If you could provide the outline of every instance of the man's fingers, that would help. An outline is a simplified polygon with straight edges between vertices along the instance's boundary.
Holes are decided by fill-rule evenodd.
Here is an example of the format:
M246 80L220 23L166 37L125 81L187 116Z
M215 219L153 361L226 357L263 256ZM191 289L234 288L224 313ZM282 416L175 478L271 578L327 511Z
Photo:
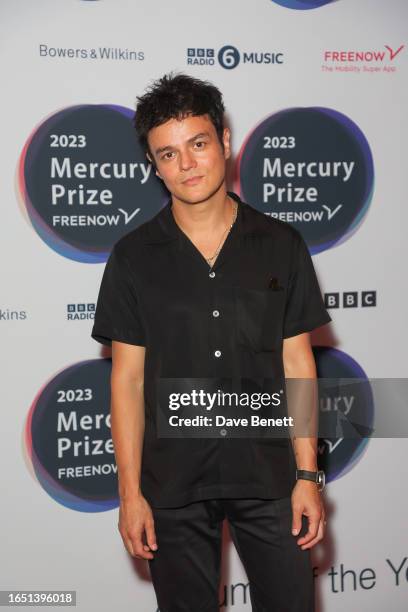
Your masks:
M134 552L131 540L125 537L123 537L123 542L128 553L132 556L134 556Z
M125 547L130 555L137 558L146 559L152 559L153 555L148 548L143 545L141 537L141 534L129 533L124 533L126 534L121 534Z
M133 557L137 558L141 558L139 554L137 554L136 550L136 546L134 546L134 545L131 538L126 536L122 536L123 542L126 549L129 554Z
M292 535L296 535L300 532L302 524L302 512L301 508L296 507L292 506Z
M324 535L324 525L323 521L320 521L317 534L315 538L314 538L309 542L308 543L301 546L302 550L305 550L311 548L316 544L323 539Z
M150 551L145 549L145 548L139 535L135 538L134 536L131 540L132 545L134 553L133 557L134 556L135 556L142 559L153 559L153 555Z
M319 525L320 521L320 515L310 515L308 518L309 523L308 526L308 530L306 534L296 541L300 545L306 544L315 538L318 532Z
M155 533L153 515L149 505L143 497L136 499L137 503L125 504L121 505L119 515L118 527L125 547L131 556L143 559L150 560L154 558L152 551L158 550Z
M134 552L135 555L143 559L152 559L153 557L151 552L145 550L142 540L143 527L136 533L129 534L130 536Z
M148 521L146 521L145 530L147 543L151 550L157 550L158 547L154 528L154 522L152 519Z

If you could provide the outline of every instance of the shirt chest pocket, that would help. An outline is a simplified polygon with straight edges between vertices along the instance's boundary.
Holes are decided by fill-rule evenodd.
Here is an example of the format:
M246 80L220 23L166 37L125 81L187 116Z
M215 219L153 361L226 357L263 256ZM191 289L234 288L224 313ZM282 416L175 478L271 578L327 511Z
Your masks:
M238 343L256 351L273 350L279 347L282 340L282 333L286 291L282 288L276 289L267 288L261 289L253 289L239 287L235 289L235 302L236 322Z

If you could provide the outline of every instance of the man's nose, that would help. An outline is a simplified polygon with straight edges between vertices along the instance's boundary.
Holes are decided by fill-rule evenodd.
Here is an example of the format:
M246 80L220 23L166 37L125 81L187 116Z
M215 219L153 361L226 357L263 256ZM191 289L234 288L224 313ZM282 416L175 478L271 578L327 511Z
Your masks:
M197 164L193 154L188 150L187 150L183 152L180 152L179 159L179 165L181 170L186 171L196 166Z

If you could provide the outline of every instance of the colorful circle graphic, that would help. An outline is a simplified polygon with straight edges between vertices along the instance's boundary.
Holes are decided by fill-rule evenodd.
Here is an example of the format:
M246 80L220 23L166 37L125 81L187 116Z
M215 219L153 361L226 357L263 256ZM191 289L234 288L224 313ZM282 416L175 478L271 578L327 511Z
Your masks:
M40 390L31 407L27 418L25 430L25 441L26 449L34 474L45 491L57 502L71 509L84 512L101 512L118 506L117 481L117 473L110 427L110 383L111 359L94 359L75 364L63 370L56 375Z
M344 352L334 348L314 346L313 350L316 362L318 376L326 386L319 389L320 415L327 417L327 413L332 413L333 422L342 423L342 434L335 437L327 437L319 439L318 445L319 451L318 456L319 468L325 470L327 482L341 477L348 473L361 458L368 444L374 423L374 401L371 385L363 369L354 359Z
M19 187L29 221L42 240L59 254L77 261L89 263L105 262L113 245L118 239L154 216L167 201L167 192L161 181L157 177L138 142L132 122L134 112L127 108L113 105L79 105L65 108L53 114L36 127L24 146L19 163Z
M330 3L334 0L271 0L274 2L284 7L299 10L306 10L315 9Z
M290 223L301 232L313 254L340 244L352 236L360 226L368 210L373 194L374 174L372 154L366 138L356 124L343 114L332 109L319 107L301 108L283 110L262 120L249 135L242 146L238 156L235 171L236 188L247 202L266 214Z

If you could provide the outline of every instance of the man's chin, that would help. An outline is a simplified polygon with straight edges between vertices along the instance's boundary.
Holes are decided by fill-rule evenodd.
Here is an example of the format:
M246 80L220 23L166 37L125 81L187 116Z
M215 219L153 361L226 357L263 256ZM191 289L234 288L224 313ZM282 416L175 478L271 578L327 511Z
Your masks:
M208 200L216 194L221 188L224 183L224 181L219 185L212 188L205 188L201 187L196 189L193 188L189 189L184 189L179 193L172 194L179 200L186 203L191 204L198 204L204 202Z

